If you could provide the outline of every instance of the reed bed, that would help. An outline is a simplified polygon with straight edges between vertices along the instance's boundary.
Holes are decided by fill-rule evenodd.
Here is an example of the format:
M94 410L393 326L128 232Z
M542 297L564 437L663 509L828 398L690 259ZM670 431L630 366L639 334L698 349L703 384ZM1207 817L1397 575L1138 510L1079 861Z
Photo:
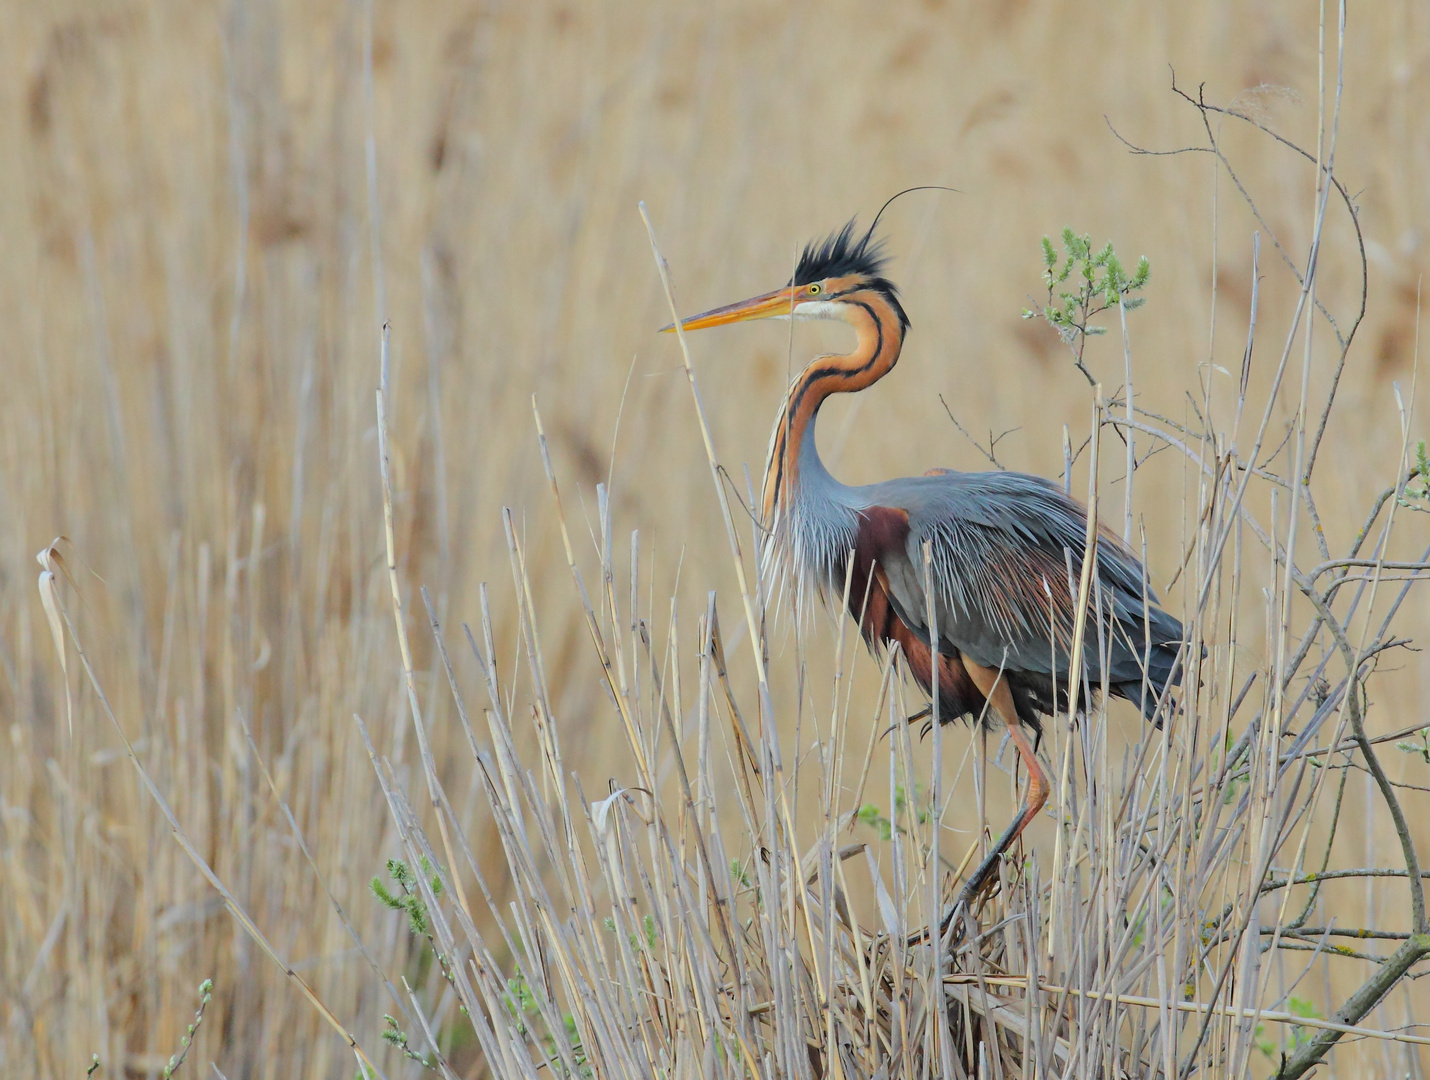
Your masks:
M871 658L847 621L796 612L761 580L750 485L721 446L684 341L680 365L718 533L726 564L687 558L649 539L649 518L598 483L590 506L562 469L540 409L520 410L541 466L525 483L551 510L533 526L517 508L501 516L507 582L448 593L453 553L420 533L415 458L446 469L441 429L408 427L388 329L374 335L376 404L352 430L370 431L351 500L326 502L320 528L275 538L268 510L232 476L226 551L175 533L160 554L161 598L90 573L94 554L60 537L40 551L39 604L10 669L57 667L54 680L9 678L28 713L52 718L55 754L45 758L20 731L5 772L3 972L12 973L0 1058L52 1075L142 1075L209 1070L220 1076L349 1076L955 1078L1299 1076L1378 1059L1387 1075L1422 1075L1422 963L1430 951L1415 801L1430 745L1422 716L1368 720L1411 642L1430 562L1423 526L1430 472L1415 434L1413 381L1386 416L1397 451L1371 463L1380 481L1350 505L1317 505L1316 464L1361 452L1338 388L1370 294L1358 207L1336 162L1344 32L1332 21L1321 47L1326 88L1314 147L1289 147L1317 192L1300 253L1253 200L1251 247L1251 275L1227 305L1246 311L1241 368L1202 378L1177 419L1149 408L1137 315L1114 303L1102 319L1122 348L1120 377L1101 384L1084 362L1088 322L1060 327L1088 384L1084 423L1064 431L1064 480L1108 527L1147 551L1143 505L1179 505L1182 557L1162 595L1189 627L1185 685L1149 727L1084 683L1072 716L1052 717L1041 751L1056 786L1045 815L972 908L935 933L1018 785L1008 748L954 728L908 722L923 707L896 654ZM1188 91L1183 103L1203 128L1197 144L1247 197L1227 130L1277 139L1261 114ZM1349 310L1317 291L1332 236L1362 276ZM374 294L406 287L382 260L374 143L366 139ZM417 268L434 326L441 324L441 260ZM574 724L569 683L588 670L600 683ZM678 315L668 270L647 215L654 278ZM651 552L678 561L682 589L662 593ZM300 430L291 467L301 505L302 455L323 433ZM1097 613L1097 590L1069 575L1081 611ZM362 532L382 537L377 563L353 555ZM1369 837L1380 827L1398 858L1383 866ZM1296 287L1260 291L1273 267ZM357 90L372 95L372 41ZM436 362L425 389L441 401Z
M1230 424L1181 427L1095 392L1085 458L1094 527L1107 499L1099 488L1106 441L1120 436L1135 471L1137 445L1171 448L1189 463L1187 558L1177 578L1189 629L1185 689L1131 745L1117 745L1101 686L1074 687L1074 718L1058 717L1042 750L1055 784L1052 848L1004 862L997 884L937 933L959 881L989 838L984 831L966 852L949 847L950 809L982 795L988 760L944 786L945 730L917 727L898 651L864 667L879 687L872 716L850 710L858 644L838 630L833 680L794 724L780 716L771 681L800 681L808 668L803 633L791 650L775 646L772 627L793 621L745 566L763 542L758 526L742 541L686 352L686 369L741 591L724 603L713 591L693 620L643 590L639 531L623 544L604 485L598 486L593 572L583 573L538 413L533 416L579 611L607 691L611 737L623 739L627 765L604 792L586 792L562 747L524 545L510 513L505 529L520 630L516 657L501 656L484 589L479 629L450 635L423 589L425 615L503 862L479 861L430 751L429 712L419 699L394 530L385 330L377 425L390 591L420 777L397 768L354 715L401 849L374 890L433 951L426 993L392 987L386 1039L419 1066L453 1076L451 1027L470 1025L482 1074L515 1077L979 1077L1245 1076L1270 1027L1287 1028L1278 1075L1299 1077L1345 1036L1421 1047L1430 1037L1360 1023L1430 950L1418 856L1396 789L1379 761L1388 743L1423 734L1419 726L1369 739L1363 718L1380 656L1404 645L1395 618L1430 562L1388 559L1398 520L1425 509L1423 462L1415 461L1406 416L1401 453L1349 550L1304 568L1287 558L1298 522L1317 519L1308 491L1261 464L1276 394L1256 412L1243 394ZM1372 775L1401 841L1404 866L1329 868L1349 776L1358 769ZM372 1055L289 966L196 849L126 738L130 758L180 843L251 937L346 1040L363 1075L383 1075ZM1372 975L1329 1019L1286 1008L1319 959L1363 955L1346 941L1393 944ZM1408 877L1409 910L1392 912L1398 930L1337 925L1327 883L1376 876ZM1263 592L1271 632L1253 647L1275 662L1247 670L1237 612L1249 587ZM43 601L62 657L69 616L58 588L65 566L59 544L41 553ZM486 697L470 707L453 673L449 637L478 664ZM1314 254L1280 359L1277 386L1314 299ZM1318 429L1305 409L1287 441L1299 476ZM1081 613L1097 613L1097 590L1069 575ZM72 644L100 702L107 700L77 637ZM1342 190L1328 168L1318 214ZM1257 345L1255 296L1245 363ZM1273 508L1270 522L1248 509L1259 500Z

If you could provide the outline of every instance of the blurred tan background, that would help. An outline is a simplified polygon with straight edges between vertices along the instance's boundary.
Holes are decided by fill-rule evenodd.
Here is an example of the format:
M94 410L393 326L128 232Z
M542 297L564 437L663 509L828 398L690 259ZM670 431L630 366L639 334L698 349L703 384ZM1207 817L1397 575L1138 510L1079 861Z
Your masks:
M883 218L913 330L897 373L873 391L826 409L821 444L830 469L848 482L986 462L948 420L938 394L977 437L1018 428L997 445L1005 465L1052 474L1061 468L1061 424L1085 436L1090 393L1051 331L1018 316L1040 297L1038 239L1068 224L1153 263L1147 306L1130 320L1138 392L1147 408L1185 419L1205 379L1225 405L1245 340L1254 221L1210 156L1132 157L1108 129L1156 150L1206 143L1199 115L1170 91L1171 82L1248 109L1311 149L1318 119L1317 6L1290 2L1102 6L1062 2L760 4L170 3L89 1L4 5L0 79L0 729L0 1054L6 1073L76 1077L99 1052L109 1076L153 1074L177 1045L202 977L218 987L193 1068L215 1059L228 1076L351 1075L342 1045L243 938L169 837L70 656L75 734L67 736L61 674L35 588L35 551L66 535L70 610L126 730L202 852L343 1022L375 1049L385 1000L312 880L244 740L245 721L337 896L394 977L417 951L363 890L393 848L381 799L350 717L359 712L387 752L411 766L383 557L374 409L380 321L391 320L398 539L405 588L428 585L446 622L464 691L479 705L479 678L457 628L480 620L477 584L489 580L504 669L519 665L502 507L510 506L529 559L563 738L591 792L622 769L611 715L589 659L537 449L529 399L537 396L583 561L598 482L611 481L618 547L635 528L658 623L673 591L691 619L711 587L734 599L722 528L675 343L653 333L668 317L636 203L646 201L687 313L778 286L800 246L912 184L951 184L962 194L913 193ZM1390 481L1401 441L1391 382L1411 391L1418 283L1430 257L1430 8L1415 0L1353 6L1336 168L1359 203L1370 265L1370 302L1340 388L1340 406L1314 488L1335 550L1358 528L1369 492ZM733 474L758 469L790 361L784 324L755 324L691 338L718 452ZM1315 173L1286 149L1228 122L1227 153L1289 253L1305 258ZM1185 468L1165 453L1138 480L1156 584L1180 563ZM422 691L455 789L467 797L465 756L422 618L410 619ZM1263 235L1262 328L1253 388L1263 386L1289 322L1294 283ZM1354 314L1360 281L1347 216L1332 205L1319 295L1339 319ZM1430 687L1430 663L1411 653L1388 680L1380 731L1412 723ZM1123 380L1116 332L1092 344L1088 364L1113 388ZM841 346L837 328L798 328L791 356ZM1322 324L1311 400L1324 396L1333 353ZM1377 1049L1345 1051L1342 1062L1401 1068ZM1366 901L1403 904L1391 886Z

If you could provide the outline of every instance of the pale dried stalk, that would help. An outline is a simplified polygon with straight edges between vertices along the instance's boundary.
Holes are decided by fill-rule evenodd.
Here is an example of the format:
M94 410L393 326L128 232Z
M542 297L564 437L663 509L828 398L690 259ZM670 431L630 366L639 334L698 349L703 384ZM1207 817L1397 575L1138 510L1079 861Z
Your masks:
M280 970L286 978L314 1008L318 1014L343 1040L354 1055L362 1071L380 1077L385 1076L362 1048L353 1034L348 1031L302 977L281 957L266 936L194 846L182 825L139 758L93 669L63 602L55 589L54 603L74 645L86 676L105 713L124 745L125 752L141 783L168 824L169 830L188 858L220 896L232 916L248 936Z

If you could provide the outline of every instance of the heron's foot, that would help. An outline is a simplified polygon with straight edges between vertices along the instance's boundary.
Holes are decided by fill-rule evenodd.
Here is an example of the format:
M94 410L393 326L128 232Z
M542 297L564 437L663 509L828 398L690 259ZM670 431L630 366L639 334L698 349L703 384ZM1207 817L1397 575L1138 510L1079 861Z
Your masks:
M907 717L905 723L911 725L921 720L926 721L920 733L920 738L927 736L932 728L932 706L930 705ZM899 725L895 723L883 731L880 738L886 737L897 730Z
M996 871L1003 854L1002 850L995 848L981 863L961 889L941 925L941 931L946 934L960 912L970 913L976 900L985 892L990 892L999 880ZM963 933L956 939L960 940Z
M959 892L953 903L946 911L939 924L939 937L949 939L946 943L948 949L961 945L967 935L974 903L986 892L991 892L991 886L999 880L995 871L1002 854L996 849L988 855ZM911 947L929 939L929 929L925 928L908 936L907 945ZM955 933L949 937L951 927Z
M944 940L945 953L961 944L966 934L969 911L966 902L961 898L948 909L939 923L938 937ZM911 948L930 941L931 937L930 927L927 926L908 935L906 945ZM950 940L949 935L950 926L956 931Z
M970 909L961 892L959 897L947 911L940 922L939 937L944 940L945 950L952 950L961 945L966 935L970 919ZM928 927L909 936L906 943L911 947L929 939L930 935ZM954 931L950 938L950 927Z
M931 733L933 725L932 714L932 705L929 705L907 718L907 723L911 725L919 721L924 721L919 733L920 740L924 739Z

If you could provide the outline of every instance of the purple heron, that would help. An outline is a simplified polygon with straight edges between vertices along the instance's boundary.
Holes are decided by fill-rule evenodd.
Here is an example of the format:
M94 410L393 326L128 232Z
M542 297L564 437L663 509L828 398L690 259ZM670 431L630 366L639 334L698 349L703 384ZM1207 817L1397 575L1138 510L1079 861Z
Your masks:
M1005 852L1049 798L1049 780L1036 755L1042 717L1067 709L1076 595L1086 541L1086 508L1046 478L1008 471L962 472L947 469L861 486L846 486L829 474L816 449L815 426L821 405L832 394L864 391L894 369L910 324L895 287L883 272L887 261L872 229L858 234L853 221L823 241L806 246L788 285L682 321L686 331L763 318L841 319L853 327L857 346L847 355L817 355L790 385L773 427L764 476L762 521L768 540L766 563L790 573L797 588L813 587L827 599L843 598L848 579L849 612L874 650L898 645L917 684L937 702L940 722L966 717L1004 724L1028 772L1028 789L1020 810L960 893L959 902L971 901ZM1169 686L1180 683L1181 623L1160 607L1139 561L1117 537L1100 530L1080 674L1094 693L1105 683L1111 694L1137 703L1148 720L1156 719ZM923 549L930 544L932 581L925 580ZM933 674L935 633L938 671Z

